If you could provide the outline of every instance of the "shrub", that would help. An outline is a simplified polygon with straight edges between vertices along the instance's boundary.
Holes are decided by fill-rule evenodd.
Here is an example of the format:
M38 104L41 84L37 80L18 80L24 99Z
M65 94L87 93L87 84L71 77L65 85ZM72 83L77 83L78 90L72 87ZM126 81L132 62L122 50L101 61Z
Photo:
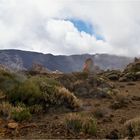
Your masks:
M57 107L59 106L63 106L73 109L79 108L80 106L79 100L78 100L75 95L65 88L61 86L57 86L53 84L53 85L43 82L40 84L40 88L43 94L43 99L45 103L46 103L48 107L51 106L57 105Z
M3 92L3 91L0 90L0 99L1 101L6 98L6 96Z
M126 131L127 135L132 136L136 136L140 135L140 117L136 117L138 118L134 118L130 120L126 121L126 123L124 125L125 133Z
M17 121L21 121L29 119L31 116L30 112L29 111L25 106L24 104L19 104L18 106L14 106L8 102L2 102L0 105L0 113L2 117L10 119L13 119Z
M67 89L64 87L56 87L57 91L56 95L56 99L61 100L61 102L65 104L67 106L74 109L74 108L78 108L82 105L80 105L80 101L78 100L76 96Z
M56 105L57 106L65 106L72 109L79 108L80 106L79 100L78 100L75 95L65 88L61 86L61 84L52 78L48 78L40 76L33 76L21 82L19 82L6 94L10 102L16 106L19 106L18 103L23 103L27 106L29 107L30 105L31 112L40 112L44 107L48 106L48 107ZM35 104L40 104L40 106L35 106L37 107L36 109L32 106Z
M11 116L15 121L20 121L20 122L24 120L29 120L31 118L31 114L29 110L29 109L18 106L19 107L15 107L12 109Z
M0 89L5 92L7 92L14 88L15 84L16 86L15 80L13 75L7 72L2 71L0 74Z
M82 120L80 115L74 114L70 114L66 119L65 121L67 129L70 129L74 131L74 132L78 132L82 131Z
M3 117L10 118L11 116L11 111L13 107L9 102L2 102L0 105L0 113Z
M61 84L53 78L49 78L44 76L34 76L30 78L32 81L38 85L40 85L40 83L47 83L48 85L57 86L61 86Z
M97 118L103 118L105 115L105 111L103 109L99 108L95 109L95 111L93 113L93 115Z
M91 118L93 117L90 117L86 118L86 119L83 123L83 130L86 134L87 133L91 135L95 135L97 130L96 126L96 122L95 119Z
M10 100L14 103L17 102L23 102L28 105L40 104L44 103L45 100L43 95L44 89L43 90L44 86L42 89L42 85L48 85L47 90L48 92L46 93L50 94L54 92L54 86L59 85L59 83L55 80L50 78L35 76L32 77L26 80L22 83L21 83L18 85L12 90L11 91L8 95Z
M72 74L78 78L76 79L85 79L83 80L87 79L89 74L86 72L76 72Z
M11 91L8 96L9 96L9 98L13 103L18 102L22 102L28 105L32 105L36 103L39 103L42 98L42 94L40 90L38 85L33 81L30 79L27 80L19 85L20 86L15 87L14 90Z
M39 114L43 112L43 107L40 105L37 104L30 106L29 109L32 114Z
M23 75L18 74L18 75L14 73L11 73L7 71L0 71L0 89L6 93L10 92L12 90L18 85L20 84L18 83L21 83L27 78Z
M78 133L82 131L83 132L87 134L94 135L95 135L97 130L96 123L95 119L93 117L89 116L82 115L78 114L70 114L66 117L65 122L66 128L69 130L71 130L75 132L79 132Z

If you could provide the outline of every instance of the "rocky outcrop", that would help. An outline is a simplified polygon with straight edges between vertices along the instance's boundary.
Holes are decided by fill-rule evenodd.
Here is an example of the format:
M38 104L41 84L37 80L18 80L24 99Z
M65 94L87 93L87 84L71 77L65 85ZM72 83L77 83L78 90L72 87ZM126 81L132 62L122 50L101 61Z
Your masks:
M133 62L127 65L125 69L123 71L117 70L108 70L101 73L100 74L105 77L106 77L111 80L114 81L120 80L118 81L122 82L135 81L136 81L140 80L140 59L136 58L135 58Z
M8 54L10 53L1 52L0 55L0 64L1 64L14 71L24 70L27 68L24 68L23 63L23 61L21 57L16 54L12 56L10 55Z
M122 73L122 75L119 80L120 81L135 81L140 80L140 59L136 58L135 58L134 62L129 64L128 66L127 64L127 66Z
M31 71L30 69L30 73L35 74L46 74L50 72L47 68L45 68L42 64L34 63L32 66Z
M91 58L87 58L89 59L86 59L84 65L83 72L87 72L88 73L93 71L94 64L92 59Z
M121 71L119 70L109 70L103 73L103 75L109 79L112 80L119 80L119 79L121 75Z

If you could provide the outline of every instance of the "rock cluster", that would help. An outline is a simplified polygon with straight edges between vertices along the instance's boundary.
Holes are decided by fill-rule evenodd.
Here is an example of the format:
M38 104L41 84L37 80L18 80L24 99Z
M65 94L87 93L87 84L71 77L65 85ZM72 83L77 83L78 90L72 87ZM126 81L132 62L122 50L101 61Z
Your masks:
M129 64L128 66L127 64L127 66L122 73L122 75L119 80L122 81L135 81L140 80L140 59L135 58L134 62Z
M117 70L109 70L105 72L102 73L102 75L103 75L109 79L112 80L119 80L121 82L136 81L140 80L140 59L136 58L135 58L134 62L131 63L127 65L125 69L123 71Z
M31 72L35 74L42 74L49 73L49 70L42 65L43 64L33 63L32 67L30 71Z

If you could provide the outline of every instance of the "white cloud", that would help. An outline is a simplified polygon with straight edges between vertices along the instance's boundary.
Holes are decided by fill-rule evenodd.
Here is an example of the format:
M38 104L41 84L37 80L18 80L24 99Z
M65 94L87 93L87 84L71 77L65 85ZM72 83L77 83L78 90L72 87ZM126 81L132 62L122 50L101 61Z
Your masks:
M6 49L11 48L28 50L39 51L45 53L61 54L94 53L111 53L121 55L126 55L131 56L140 55L140 19L139 15L140 9L140 1L129 1L125 0L119 1L113 1L93 0L95 1L87 0L47 0L0 0L0 49ZM105 39L105 41L97 40L95 36L84 32L79 32L72 22L63 19L68 19L70 18L80 19L84 21L91 23L94 27L96 32L102 35Z

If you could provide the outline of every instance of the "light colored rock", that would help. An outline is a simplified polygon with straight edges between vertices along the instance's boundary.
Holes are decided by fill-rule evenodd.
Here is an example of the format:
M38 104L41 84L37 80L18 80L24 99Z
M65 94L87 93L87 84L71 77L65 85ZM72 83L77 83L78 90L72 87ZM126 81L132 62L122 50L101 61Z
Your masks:
M18 123L14 122L10 122L12 123L8 123L8 128L13 129L19 128L18 127Z

